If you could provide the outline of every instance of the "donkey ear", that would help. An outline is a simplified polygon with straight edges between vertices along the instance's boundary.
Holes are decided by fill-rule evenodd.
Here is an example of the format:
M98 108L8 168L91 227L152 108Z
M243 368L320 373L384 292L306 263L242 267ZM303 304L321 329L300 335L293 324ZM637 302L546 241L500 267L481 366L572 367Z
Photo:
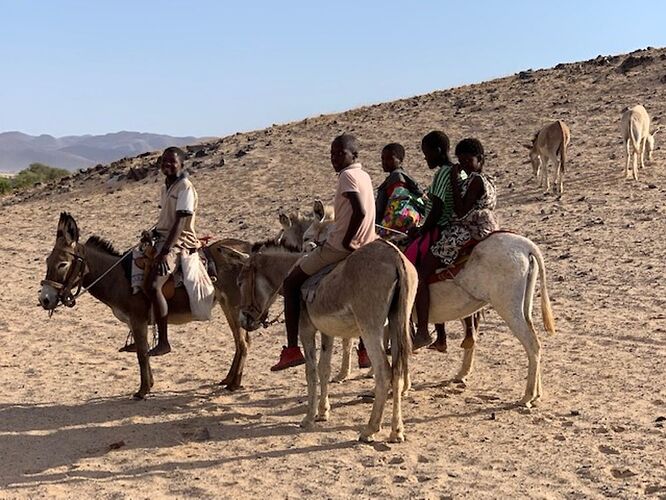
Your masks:
M313 212L316 218L321 222L324 220L325 216L325 209L323 203L320 199L315 199L313 205Z
M280 212L279 215L279 221L281 225L284 229L288 229L292 225L291 220L289 216L282 212Z
M79 232L78 227L73 217L68 212L61 212L58 224L56 238L62 238L67 245L72 245L78 242L79 236Z

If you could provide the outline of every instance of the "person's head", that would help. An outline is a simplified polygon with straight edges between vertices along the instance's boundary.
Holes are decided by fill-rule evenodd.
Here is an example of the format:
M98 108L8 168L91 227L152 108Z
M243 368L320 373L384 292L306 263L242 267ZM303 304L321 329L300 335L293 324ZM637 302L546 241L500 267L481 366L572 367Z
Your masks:
M421 148L427 163L431 169L445 165L452 165L449 155L450 142L448 136L443 131L432 131L423 137L421 144Z
M460 164L461 168L468 173L481 171L485 160L483 147L480 141L474 138L465 138L456 145L455 154Z
M383 171L389 173L400 167L405 157L405 151L403 146L398 143L390 143L385 146L382 151L381 156L382 165Z
M332 164L336 172L339 172L355 162L358 156L358 142L355 136L348 134L343 134L336 137L332 142L330 155Z
M178 176L181 172L183 167L183 163L185 159L185 153L179 147L170 147L165 149L160 158L160 168L163 174L168 177L173 177Z

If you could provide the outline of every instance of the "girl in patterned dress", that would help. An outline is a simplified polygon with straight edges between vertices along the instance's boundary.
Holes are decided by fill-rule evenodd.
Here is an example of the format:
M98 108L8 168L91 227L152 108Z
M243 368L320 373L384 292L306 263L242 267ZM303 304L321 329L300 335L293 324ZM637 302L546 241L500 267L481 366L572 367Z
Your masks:
M462 247L473 240L480 241L500 228L494 213L496 205L496 191L494 183L489 177L482 172L484 163L484 152L482 144L477 139L468 138L459 142L454 151L460 164L452 167L453 179L459 179L458 175L461 169L467 173L467 178L461 182L452 182L454 205L454 217L450 226L444 230L440 238L431 248L432 254L440 260L440 267L448 267L454 263Z

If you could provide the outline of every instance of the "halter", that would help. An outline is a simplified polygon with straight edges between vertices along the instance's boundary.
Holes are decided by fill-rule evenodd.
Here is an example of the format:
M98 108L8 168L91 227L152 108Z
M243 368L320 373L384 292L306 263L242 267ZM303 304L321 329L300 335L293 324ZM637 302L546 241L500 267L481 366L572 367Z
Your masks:
M73 257L74 261L70 267L62 283L51 280L43 280L40 285L48 285L57 290L56 301L56 308L59 301L66 306L71 308L76 304L76 299L81 293L83 277L87 271L87 266L85 261L85 257L75 251L63 250L66 253ZM77 291L72 294L72 289L78 285ZM53 313L55 307L48 312L50 317ZM81 246L77 245L77 250Z
M132 252L137 245L134 246L126 252L112 265L88 286L83 288L83 278L89 271L85 258L85 247L77 243L77 248L83 248L83 254L79 254L74 251L63 249L64 252L70 255L74 258L74 262L70 268L62 283L46 279L41 281L40 286L48 285L57 290L56 301L56 305L48 311L50 318L60 302L67 307L74 307L76 303L76 298L86 293L96 284L100 281L112 270L123 261L124 258ZM79 287L73 294L71 290L75 287Z
M250 304L247 306L241 306L242 310L246 310L255 320L260 322L263 327L266 328L271 325L277 323L281 314L277 316L272 320L268 321L266 319L270 307L279 293L281 288L280 286L272 293L266 303L266 307L262 310L257 306L258 302L256 299L256 270L253 262L248 262L248 280L250 288L249 292L250 298ZM242 302L246 302L244 299L248 294L247 290L242 298Z

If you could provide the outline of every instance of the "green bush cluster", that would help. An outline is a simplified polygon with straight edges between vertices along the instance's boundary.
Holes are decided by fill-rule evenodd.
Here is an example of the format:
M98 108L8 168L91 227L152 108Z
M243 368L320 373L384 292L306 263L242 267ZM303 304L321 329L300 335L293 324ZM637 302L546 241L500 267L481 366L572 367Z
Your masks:
M48 182L71 174L70 172L64 169L51 167L41 163L32 163L29 167L19 172L16 176L8 178L0 177L0 195L12 190L30 187L40 182Z

